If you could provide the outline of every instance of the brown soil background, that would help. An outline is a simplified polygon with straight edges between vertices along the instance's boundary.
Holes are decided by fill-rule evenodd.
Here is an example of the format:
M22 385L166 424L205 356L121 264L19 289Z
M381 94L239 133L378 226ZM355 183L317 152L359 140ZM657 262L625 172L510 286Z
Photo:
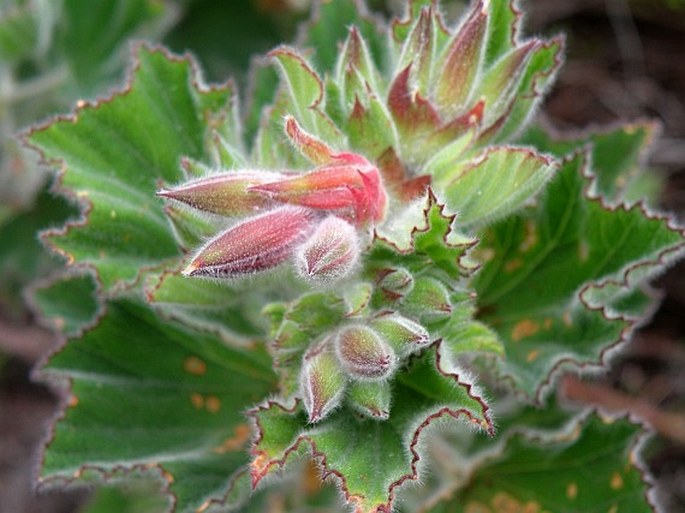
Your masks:
M662 199L663 209L673 212L682 220L685 212L685 2L648 0L537 0L529 2L527 34L565 32L568 36L568 60L544 109L551 123L561 129L575 129L627 119L648 118L660 120L663 126L662 138L654 145L650 164L667 179ZM661 307L652 320L636 336L628 352L615 362L605 377L589 384L570 379L563 381L563 388L567 394L585 402L601 404L610 409L630 410L651 423L659 433L658 439L649 447L649 465L655 477L666 513L685 512L685 265L681 264L668 271L655 284L666 293ZM30 381L30 371L37 358L52 346L52 336L29 322L23 326L10 325L0 318L0 346L9 357L0 376L0 513L65 513L79 511L89 495L84 491L53 491L34 493L32 485L41 441L45 436L49 420L56 415L56 397L48 388Z

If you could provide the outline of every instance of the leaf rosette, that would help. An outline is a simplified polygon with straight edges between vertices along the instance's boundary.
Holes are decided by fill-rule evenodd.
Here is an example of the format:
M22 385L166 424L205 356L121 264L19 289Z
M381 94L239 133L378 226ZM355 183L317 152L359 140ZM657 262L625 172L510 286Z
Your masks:
M619 141L638 154L645 140L627 133L578 142L557 143L527 126L561 64L563 39L521 38L521 16L514 3L476 1L454 27L447 26L436 3L417 0L382 33L356 1L322 2L302 42L319 50L313 56L284 45L268 54L279 75L270 94L263 90L242 115L233 85L204 87L190 60L140 46L127 89L32 130L26 139L61 170L56 188L79 203L82 217L42 236L70 264L89 268L107 314L53 357L47 369L70 379L78 401L58 425L46 453L45 478L71 479L92 467L109 474L119 467L159 469L182 512L234 504L249 471L254 486L307 453L359 511L390 511L407 483L423 479L425 438L452 419L494 436L493 411L476 379L493 366L523 394L539 398L553 371L566 362L597 363L647 311L650 298L635 288L683 251L683 232L639 206L623 207L630 195L631 162L608 166L600 156L609 143ZM102 443L110 422L123 438L127 421L147 437L151 447ZM38 294L43 310L75 315L68 326L83 325L78 309L56 307L57 292ZM506 459L537 454L529 439L511 442ZM137 406L114 419L112 405L134 394ZM346 34L326 28L334 18L351 26ZM249 464L244 449L250 438L243 412L253 425ZM157 361L152 353L170 339L169 352ZM89 433L88 443L78 447L72 433ZM125 324L139 334L128 337ZM263 359L271 359L275 377Z

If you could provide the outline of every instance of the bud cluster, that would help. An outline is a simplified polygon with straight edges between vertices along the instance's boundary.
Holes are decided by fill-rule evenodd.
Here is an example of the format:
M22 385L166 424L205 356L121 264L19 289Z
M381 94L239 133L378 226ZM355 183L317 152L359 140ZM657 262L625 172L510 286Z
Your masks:
M335 152L324 143L304 131L292 117L285 117L285 132L295 147L318 167L303 174L287 171L237 170L195 179L176 187L157 191L160 196L188 206L197 211L216 215L245 218L207 242L197 251L183 272L187 276L229 278L268 270L292 258L299 275L310 282L320 284L338 280L350 274L359 259L360 245L357 230L379 222L384 218L387 200L378 169L360 154Z
M430 341L429 333L422 325L396 313L378 315L365 324L353 323L343 326L333 335L325 337L323 341L310 347L304 356L300 377L301 395L311 423L320 421L345 400L354 409L364 415L381 420L389 417L391 390L390 380L404 359L428 345Z

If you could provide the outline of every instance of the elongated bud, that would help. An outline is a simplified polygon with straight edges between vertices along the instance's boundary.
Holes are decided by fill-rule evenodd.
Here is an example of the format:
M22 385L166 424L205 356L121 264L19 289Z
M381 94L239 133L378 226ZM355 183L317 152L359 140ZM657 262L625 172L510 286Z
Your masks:
M438 280L428 277L422 277L415 280L413 290L403 299L402 306L410 313L421 319L429 319L439 317L444 317L450 315L452 311L452 307L448 291L444 285Z
M383 187L378 169L360 155L348 153L334 155L334 161L309 173L249 187L248 191L257 192L277 202L299 205L314 209L328 211L346 219L356 225L363 225L369 222L378 222L384 218L388 198Z
M188 276L200 276L226 278L253 273L273 268L288 258L306 235L314 220L313 213L306 209L289 206L284 206L258 216L249 218L224 232L201 248L190 264L182 273Z
M358 261L360 252L358 238L355 228L347 222L334 216L329 216L318 225L312 236L297 249L295 260L297 270L302 277L315 283L330 283L345 277L350 273Z
M403 267L384 269L378 274L378 286L387 299L394 300L399 299L409 293L413 287L414 281L412 274Z
M385 420L389 418L391 398L391 385L389 381L357 381L350 384L347 397L348 404L363 415L379 420Z
M430 336L426 328L414 321L397 314L393 314L374 319L371 323L371 327L387 341L393 348L399 357L402 358L415 352L426 346L430 341Z
M172 189L165 189L158 191L156 195L184 203L196 209L216 214L230 216L240 216L254 213L274 203L263 195L248 191L249 187L282 179L284 175L277 173L257 171L235 171L193 180Z
M395 369L396 358L393 350L376 332L365 326L350 326L343 329L338 335L335 341L336 354L343 367L351 376L363 379L384 379L389 377Z
M346 378L336 357L326 345L308 353L305 357L301 373L301 392L310 423L318 422L324 418L341 403L346 384Z

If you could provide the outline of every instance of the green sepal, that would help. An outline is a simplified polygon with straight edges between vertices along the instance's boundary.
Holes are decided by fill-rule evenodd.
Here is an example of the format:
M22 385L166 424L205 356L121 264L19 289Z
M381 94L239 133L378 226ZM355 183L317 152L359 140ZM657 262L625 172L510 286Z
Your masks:
M255 485L265 477L284 465L293 457L306 450L312 453L324 476L334 476L339 482L346 500L363 512L379 511L391 509L398 488L404 483L420 477L423 431L439 419L459 420L493 433L487 405L472 387L461 382L456 371L449 362L441 358L439 348L434 347L421 356L413 360L406 371L398 374L393 386L393 404L390 417L382 423L362 417L344 407L314 426L308 425L306 416L299 402L286 405L271 401L249 412L257 425L258 437L252 448L253 461L250 468Z

